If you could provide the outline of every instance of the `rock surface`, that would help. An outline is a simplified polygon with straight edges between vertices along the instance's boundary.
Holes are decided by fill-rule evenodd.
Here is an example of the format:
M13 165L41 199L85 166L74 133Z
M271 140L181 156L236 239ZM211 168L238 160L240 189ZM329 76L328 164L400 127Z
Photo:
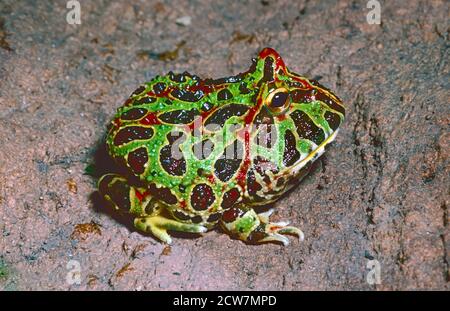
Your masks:
M116 289L135 290L184 289L230 290L234 289L279 290L343 289L348 290L449 289L450 239L448 221L450 136L449 131L449 1L381 1L381 24L368 25L366 1L246 1L247 5L226 1L208 3L204 0L176 3L169 1L81 1L81 25L69 25L66 20L68 10L63 2L1 0L0 12L0 289L11 290L47 289L51 290ZM85 174L85 169L94 161L107 125L117 108L140 83L171 70L181 72L186 70L204 77L218 78L246 70L252 57L264 46L276 48L292 70L315 78L336 92L346 103L348 116L335 142L311 175L277 204L276 220L285 219L304 230L307 239L301 243L293 239L289 247L270 244L253 247L232 239L218 231L212 231L199 238L176 237L171 248L133 230L95 207L95 178ZM371 260L377 260L380 268L380 285L367 281ZM80 284L74 283L70 273L79 269ZM180 23L179 18L190 16L190 23Z

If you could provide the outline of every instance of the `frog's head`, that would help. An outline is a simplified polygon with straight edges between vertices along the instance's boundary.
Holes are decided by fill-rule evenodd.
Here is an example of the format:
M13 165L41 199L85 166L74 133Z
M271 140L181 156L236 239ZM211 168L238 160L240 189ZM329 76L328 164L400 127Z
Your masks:
M332 141L335 132L343 121L345 110L340 100L330 91L315 81L289 71L281 57L276 51L270 48L265 48L260 52L251 69L249 79L258 95L254 103L259 109L253 122L257 127L258 147L262 146L271 151L255 152L253 160L256 171L261 173L262 179L256 182L267 185L267 189L263 190L265 199L280 194L285 188L284 181L289 179L298 180L308 172L310 165L323 151L325 145ZM266 129L258 128L262 124L269 125ZM278 126L276 130L269 129L273 124ZM255 173L255 179L260 178Z
M259 95L264 104L274 116L288 114L292 109L292 103L300 103L309 102L315 100L320 100L328 103L330 100L334 102L341 102L334 95L316 81L307 79L298 74L289 71L280 55L274 50L270 48L264 48L259 54L254 64L256 83L260 91ZM335 104L333 108L344 114L343 109L337 109Z
M290 94L294 80L290 75L282 58L276 51L270 48L264 48L258 55L257 59L255 61L255 72L257 76L257 85L260 89L259 95L265 106L270 110L273 115L279 115L285 113L288 109L290 105Z

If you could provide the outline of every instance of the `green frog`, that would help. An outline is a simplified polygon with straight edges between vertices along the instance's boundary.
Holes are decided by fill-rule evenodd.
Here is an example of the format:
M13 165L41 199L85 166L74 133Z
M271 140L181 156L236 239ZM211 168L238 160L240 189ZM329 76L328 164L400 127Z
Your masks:
M109 153L119 168L118 173L109 173L100 178L98 188L107 205L120 213L133 217L135 227L154 236L165 243L172 243L170 231L203 233L219 225L232 236L249 243L277 242L288 246L288 235L297 235L301 240L305 237L301 230L284 222L271 222L269 218L273 208L262 212L260 207L273 202L298 183L309 171L313 162L322 155L327 145L334 140L345 115L345 109L340 99L329 90L317 82L290 71L278 53L270 48L265 48L258 55L248 70L237 75L218 79L202 79L186 72L178 74L171 72L163 76L158 76L137 88L119 109L110 125L106 141Z

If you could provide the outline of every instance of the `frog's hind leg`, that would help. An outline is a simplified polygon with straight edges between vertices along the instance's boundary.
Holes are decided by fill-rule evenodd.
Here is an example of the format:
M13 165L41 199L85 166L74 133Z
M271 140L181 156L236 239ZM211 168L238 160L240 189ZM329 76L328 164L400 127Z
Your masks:
M128 213L139 215L145 212L145 208L151 200L150 196L145 194L145 189L130 186L126 178L117 174L107 174L102 176L98 182L98 186L99 192L108 204L115 210L123 214Z
M286 246L289 244L289 239L283 235L288 234L297 235L301 241L304 239L304 235L302 231L296 227L288 226L288 222L280 222L274 223L269 221L269 217L273 210L270 210L264 213L257 214L253 208L245 207L241 206L230 209L223 214L221 221L222 226L233 236L241 240L252 243L279 242Z
M185 223L172 219L170 219L160 214L154 215L141 217L137 217L134 221L135 227L142 231L152 233L156 237L167 244L171 244L172 240L170 236L167 231L168 230L184 232L197 233L202 233L207 231L207 228L203 226L197 224Z
M114 208L118 212L131 214L135 216L134 225L139 230L150 233L163 242L170 244L172 240L167 230L198 233L206 232L207 228L198 224L184 223L165 216L163 212L165 209L161 204L154 200L148 191L144 188L130 186L126 178L120 175L114 174L106 174L99 179L98 186L99 192L104 198L106 202Z

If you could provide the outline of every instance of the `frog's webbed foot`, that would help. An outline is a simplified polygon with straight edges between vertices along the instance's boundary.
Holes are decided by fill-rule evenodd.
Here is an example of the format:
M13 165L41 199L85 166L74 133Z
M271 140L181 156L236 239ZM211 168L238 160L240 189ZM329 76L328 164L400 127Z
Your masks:
M283 235L288 234L297 235L301 242L304 238L304 235L302 231L296 227L288 226L288 222L280 222L274 223L269 221L269 217L274 210L270 210L264 213L258 214L251 208L233 208L224 213L222 220L223 227L234 236L244 241L252 243L279 242L286 246L289 244L289 239Z
M203 226L195 224L183 223L179 221L167 218L161 215L155 215L153 216L149 216L139 217L135 218L134 223L135 227L140 230L151 233L160 240L168 244L171 244L172 240L167 230L196 233L202 233L207 231L207 228Z

